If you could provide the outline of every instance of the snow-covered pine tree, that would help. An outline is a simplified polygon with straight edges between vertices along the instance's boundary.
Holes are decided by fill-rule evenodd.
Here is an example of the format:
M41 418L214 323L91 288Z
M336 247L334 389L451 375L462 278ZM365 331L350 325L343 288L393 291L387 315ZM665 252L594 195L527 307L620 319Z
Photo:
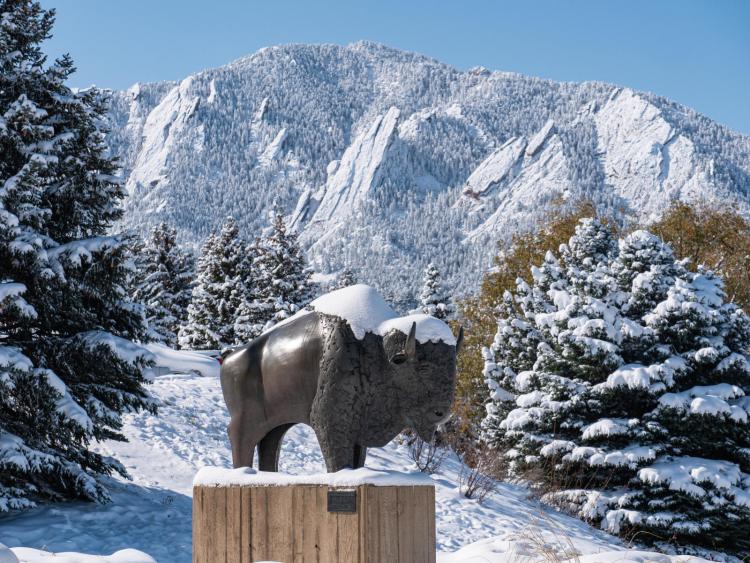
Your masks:
M269 318L274 314L274 305L260 296L260 289L258 279L259 275L256 261L260 255L260 240L256 240L246 247L246 252L242 267L241 277L244 282L244 295L236 313L234 325L235 337L235 344L244 344L260 335L263 331Z
M258 244L258 255L254 261L254 274L258 299L268 307L268 313L265 319L267 327L292 315L310 302L314 296L315 288L311 278L312 274L306 263L305 257L294 233L288 232L280 209L275 208L271 233Z
M665 528L680 541L698 541L710 547L727 548L738 554L750 554L750 395L750 368L748 353L750 346L750 318L733 304L726 303L722 280L709 271L699 269L698 273L688 273L676 279L665 299L644 316L645 323L654 333L657 344L652 351L654 364L668 375L664 390L657 388L653 394L657 404L642 417L655 439L656 460L638 472L634 486L635 492L622 500L619 510L610 515L609 521L624 528L646 528L657 533ZM659 507L655 526L646 515ZM633 366L622 370L626 377L632 374Z
M537 357L536 350L541 338L531 323L522 318L519 308L510 292L505 292L502 303L498 306L498 328L491 346L482 350L485 363L483 373L489 388L490 401L486 406L487 413L482 423L483 437L493 444L504 434L504 429L501 425L510 411L515 407L515 395L506 390L513 388L516 372L523 372L531 370Z
M671 540L741 553L750 550L750 387L750 370L747 353L750 343L750 320L741 310L725 302L721 281L709 272L689 273L674 257L669 247L648 232L636 231L615 245L603 226L592 220L583 220L559 258L549 253L540 267L534 269L532 286L519 282L516 294L507 296L501 308L497 334L491 347L485 350L485 371L491 395L483 438L511 461L512 472L530 477L546 499L611 532L628 536L644 530L641 541Z
M136 256L136 279L134 285L133 300L144 305L151 336L171 347L178 347L177 335L180 327L187 322L187 309L190 304L194 274L194 263L192 255L177 244L175 229L163 222L154 228Z
M201 252L197 262L196 280L188 307L188 318L186 323L180 327L178 338L180 347L188 349L215 349L220 347L221 337L217 331L219 327L216 320L219 314L219 304L213 289L214 285L220 283L222 276L219 260L218 245L218 236L212 232L207 238L201 248Z
M189 307L187 323L180 329L179 342L181 346L190 349L218 349L236 344L237 340L235 333L235 321L248 295L247 281L248 269L247 244L240 235L236 222L233 217L227 217L218 235L210 235L204 244L199 258L196 282Z
M274 313L274 308L265 301L256 299L247 299L243 301L238 309L234 324L235 338L234 344L239 345L247 343L261 334L268 325L267 318Z
M424 272L424 278L423 289L420 296L420 307L416 310L440 319L451 319L455 312L455 307L450 296L442 285L440 272L434 264L430 262Z
M32 0L2 0L0 10L0 340L0 511L31 506L36 498L67 498L106 499L107 493L95 475L126 472L117 461L89 450L90 440L121 439L121 412L154 407L145 389L144 369L150 364L150 354L131 341L145 336L138 308L128 300L125 285L127 273L125 245L121 239L104 235L112 223L121 216L122 185L115 176L116 162L107 156L103 140L106 102L96 89L73 93L64 83L73 71L71 58L63 57L48 66L39 44L49 36L55 15Z

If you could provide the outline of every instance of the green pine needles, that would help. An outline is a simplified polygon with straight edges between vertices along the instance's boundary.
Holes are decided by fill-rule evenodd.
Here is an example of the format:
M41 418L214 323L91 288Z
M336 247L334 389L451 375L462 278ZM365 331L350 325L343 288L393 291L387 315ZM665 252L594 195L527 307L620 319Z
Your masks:
M73 62L66 56L48 64L39 46L50 34L55 14L31 0L2 0L0 10L0 512L32 506L36 499L79 498L105 500L108 494L99 476L126 472L117 461L90 450L92 440L121 439L122 412L156 408L144 387L152 355L132 341L145 337L141 310L127 298L128 252L121 238L106 235L112 223L121 217L120 201L126 195L116 174L117 162L108 155L104 145L106 101L96 89L74 92L64 84L73 71Z
M211 234L203 245L198 263L198 274L188 311L187 323L181 326L179 340L181 346L190 349L215 349L247 343L278 322L294 314L310 302L314 296L315 286L311 280L312 272L309 268L295 234L288 232L281 211L277 209L273 216L273 224L268 235L248 243L240 234L236 221L231 217L227 218L219 234Z
M629 536L639 533L639 540L694 544L741 553L750 551L750 388L750 318L741 310L725 300L722 281L710 271L689 272L658 237L639 230L617 241L602 223L585 218L558 254L548 252L542 264L532 269L533 283L518 282L515 293L506 293L499 312L497 333L491 346L484 351L486 378L491 397L482 426L484 440L509 460L513 474L530 480L547 500L613 533Z

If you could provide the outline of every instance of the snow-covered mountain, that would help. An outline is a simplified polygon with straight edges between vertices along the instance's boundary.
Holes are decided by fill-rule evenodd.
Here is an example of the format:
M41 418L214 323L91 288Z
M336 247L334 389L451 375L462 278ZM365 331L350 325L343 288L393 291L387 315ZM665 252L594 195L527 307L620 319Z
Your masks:
M221 68L203 71L176 83L138 84L113 96L111 146L122 157L129 195L126 227L145 229L163 219L175 224L186 242L197 244L230 213L250 238L268 226L268 212L275 200L286 209L318 270L327 273L351 266L363 280L379 287L395 301L407 303L417 291L421 269L433 260L458 292L470 291L491 259L495 241L542 218L553 202L590 199L600 207L641 222L657 216L673 199L728 201L750 216L750 139L664 98L602 83L562 83L479 68L463 72L429 58L362 41L351 45L294 45L266 48Z

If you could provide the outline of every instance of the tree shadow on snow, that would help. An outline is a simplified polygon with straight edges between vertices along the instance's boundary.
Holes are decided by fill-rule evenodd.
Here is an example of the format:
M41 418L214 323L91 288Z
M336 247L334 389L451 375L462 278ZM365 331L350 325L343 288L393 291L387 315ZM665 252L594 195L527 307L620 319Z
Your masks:
M191 561L192 529L192 498L157 486L144 486L108 478L107 484L112 500L108 503L73 502L41 505L37 508L0 517L0 542L9 547L28 547L55 552L70 551L101 555L108 554L127 548L134 548L149 554L161 563L179 563Z

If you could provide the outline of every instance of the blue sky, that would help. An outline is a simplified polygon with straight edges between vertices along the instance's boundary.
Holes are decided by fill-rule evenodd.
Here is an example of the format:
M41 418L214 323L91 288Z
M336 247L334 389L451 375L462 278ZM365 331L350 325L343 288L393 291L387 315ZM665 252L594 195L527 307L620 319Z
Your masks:
M232 0L42 0L43 6L57 8L56 36L47 43L48 54L71 53L79 70L72 81L73 86L95 85L122 89L137 81L179 79L201 69L218 66L268 45L287 43L348 43L365 38L399 48L416 51L463 69L478 66L567 81L601 80L665 95L743 133L750 134L750 0L535 0L492 1L350 0L268 0L264 2Z

